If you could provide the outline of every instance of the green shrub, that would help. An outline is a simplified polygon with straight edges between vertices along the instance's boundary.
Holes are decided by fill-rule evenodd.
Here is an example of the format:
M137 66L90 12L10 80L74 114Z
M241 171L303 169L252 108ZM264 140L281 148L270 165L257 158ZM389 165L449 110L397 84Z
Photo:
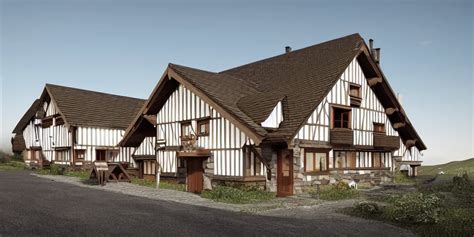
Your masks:
M63 166L55 164L51 164L50 167L50 175L64 175L66 168Z
M359 212L360 215L365 216L369 216L378 215L381 213L381 209L379 208L378 204L374 202L363 201L355 204L354 203L354 207L355 211Z
M275 194L261 190L255 187L246 187L216 186L211 190L207 190L203 192L201 196L205 198L211 199L216 201L228 203L235 203L239 204L252 203L264 200L269 200L275 197Z
M24 157L20 154L15 153L11 158L11 160L20 162L24 162L23 158Z
M387 208L387 213L388 217L394 221L398 222L407 223L437 223L439 220L439 208L441 203L441 199L434 194L410 193L402 196L395 200L394 199L393 205Z
M407 184L414 183L414 180L408 177L407 176L407 175L401 172L397 172L394 177L394 183L401 184Z
M320 198L324 200L339 200L355 198L359 196L359 191L355 189L350 188L348 184L344 182L340 182L335 185L333 185L328 188L322 189L320 194Z

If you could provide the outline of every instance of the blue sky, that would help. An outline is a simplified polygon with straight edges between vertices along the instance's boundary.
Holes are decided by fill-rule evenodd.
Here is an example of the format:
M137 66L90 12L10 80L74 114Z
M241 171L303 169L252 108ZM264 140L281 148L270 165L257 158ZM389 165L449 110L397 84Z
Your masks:
M373 37L376 47L381 47L381 65L393 88L403 96L403 104L412 122L429 148L424 154L425 165L473 157L474 111L473 82L473 7L471 1L242 1L203 1L199 3L180 1L122 0L62 0L1 0L1 55L0 59L1 93L1 133L0 149L10 149L9 143L13 127L35 98L39 96L46 82L142 98L147 98L166 66L170 62L213 71L218 71L282 53L286 44L297 49L335 38L358 32L367 40Z

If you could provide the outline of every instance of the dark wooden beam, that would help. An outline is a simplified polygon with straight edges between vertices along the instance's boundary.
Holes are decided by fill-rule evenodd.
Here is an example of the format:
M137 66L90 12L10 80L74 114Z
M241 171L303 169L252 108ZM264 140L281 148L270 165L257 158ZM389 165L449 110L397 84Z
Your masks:
M371 87L376 85L377 84L382 82L382 78L380 77L375 77L368 79L368 81L369 86L371 86Z
M399 111L399 110L398 108L394 108L390 107L391 108L388 108L385 110L386 114L390 116L390 115L394 114L394 113Z
M411 147L415 146L415 145L417 141L416 139L409 139L411 140L406 140L405 145L407 148L411 148Z
M405 122L401 123L403 122L398 122L400 123L395 123L393 126L394 129L398 129L406 126L406 123Z

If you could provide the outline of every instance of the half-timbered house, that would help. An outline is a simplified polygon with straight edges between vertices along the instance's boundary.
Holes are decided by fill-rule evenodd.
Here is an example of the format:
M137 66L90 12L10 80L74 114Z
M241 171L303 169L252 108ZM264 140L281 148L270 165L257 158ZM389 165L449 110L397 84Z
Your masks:
M196 192L212 187L213 183L230 181L263 183L271 191L276 191L281 196L290 195L301 190L303 186L318 183L332 183L342 179L376 183L389 181L393 171L401 165L410 168L412 173L416 173L416 168L421 162L421 153L426 147L411 123L381 69L379 62L380 50L367 45L359 33L294 51L287 47L284 54L216 73L173 64L169 65L141 111L129 127L121 143L125 146L143 146L152 135L156 137L155 144L157 169L162 176L185 178L189 191Z
M117 147L125 132L125 130L143 105L144 100L121 96L73 88L55 85L46 84L41 96L29 109L20 120L13 132L14 136L12 140L13 150L18 153L23 153L25 162L31 166L41 166L51 163L66 165L83 166L97 160L101 161L120 162L135 167L131 154L135 148L131 147Z

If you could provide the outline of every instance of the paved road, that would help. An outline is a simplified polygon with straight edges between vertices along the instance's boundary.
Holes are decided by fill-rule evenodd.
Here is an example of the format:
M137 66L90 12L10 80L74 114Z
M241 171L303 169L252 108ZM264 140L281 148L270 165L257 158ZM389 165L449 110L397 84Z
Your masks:
M347 224L336 219L330 218L326 221L320 218L316 220L305 218L265 216L253 215L164 201L153 200L76 186L31 176L28 172L0 172L0 236L29 236L33 235L48 236L90 236L94 235L107 236L113 235L130 236L282 236L376 236L382 233L386 236L407 234L407 232L392 226L380 223L354 218L355 222Z

